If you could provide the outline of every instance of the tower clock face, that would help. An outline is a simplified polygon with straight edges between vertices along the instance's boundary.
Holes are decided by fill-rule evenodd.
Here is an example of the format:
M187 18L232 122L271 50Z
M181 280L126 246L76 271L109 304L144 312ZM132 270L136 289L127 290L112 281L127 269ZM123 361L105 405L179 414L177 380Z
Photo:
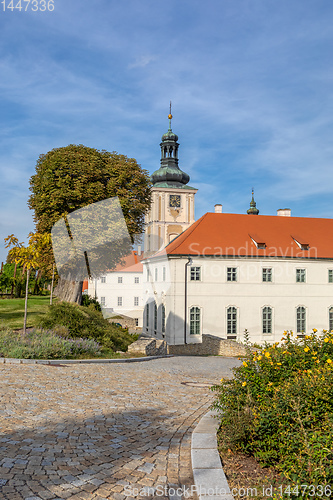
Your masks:
M173 208L180 208L181 204L181 196L179 195L170 195L169 200L169 206Z

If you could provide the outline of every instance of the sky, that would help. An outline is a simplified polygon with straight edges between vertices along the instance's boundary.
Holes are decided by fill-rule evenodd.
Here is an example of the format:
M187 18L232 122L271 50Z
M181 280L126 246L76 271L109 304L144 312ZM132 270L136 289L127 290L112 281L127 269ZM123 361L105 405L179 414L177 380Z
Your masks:
M28 233L34 230L33 212L28 208L29 180L34 173L38 157L54 148L77 144L117 152L136 159L140 165L151 173L159 168L161 135L168 130L169 101L172 100L172 128L179 138L179 167L191 176L190 185L198 189L196 196L196 218L214 209L214 204L221 203L225 213L247 213L253 187L260 214L275 215L278 208L290 208L293 216L333 218L333 2L329 0L203 0L55 0L48 3L43 0L4 1L0 2L0 262L7 258L3 239L11 233L26 243Z

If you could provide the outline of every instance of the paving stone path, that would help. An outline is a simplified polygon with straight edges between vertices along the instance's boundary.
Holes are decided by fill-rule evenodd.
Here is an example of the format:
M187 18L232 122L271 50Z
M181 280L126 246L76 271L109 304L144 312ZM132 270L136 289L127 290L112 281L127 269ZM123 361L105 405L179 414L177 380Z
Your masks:
M231 375L231 368L239 363L238 359L210 357L172 357L137 363L48 366L44 365L0 365L0 500L53 500L57 499L86 500L156 498L180 498L172 494L176 488L193 485L190 453L191 433L202 415L208 410L214 396L205 384L212 384Z

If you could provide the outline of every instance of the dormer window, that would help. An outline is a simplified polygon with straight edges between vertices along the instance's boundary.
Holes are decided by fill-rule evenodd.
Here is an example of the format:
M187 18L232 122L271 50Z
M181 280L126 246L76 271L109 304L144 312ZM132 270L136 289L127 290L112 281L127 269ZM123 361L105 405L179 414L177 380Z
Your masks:
M249 235L252 241L255 245L257 249L264 249L266 248L266 244L263 238L253 234L251 235Z
M298 237L292 236L293 239L300 249L306 251L310 249L309 243L306 243L306 239L305 241L304 238L300 238Z

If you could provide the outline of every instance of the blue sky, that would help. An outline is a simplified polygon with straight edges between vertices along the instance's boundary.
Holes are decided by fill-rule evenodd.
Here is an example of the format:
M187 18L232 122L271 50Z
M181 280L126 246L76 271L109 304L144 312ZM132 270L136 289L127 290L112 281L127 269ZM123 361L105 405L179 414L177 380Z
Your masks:
M215 203L222 203L224 212L245 213L251 198L251 187L255 188L255 198L261 214L274 215L277 209L290 207L294 216L333 217L333 4L331 0L206 0L140 0L54 0L54 12L18 9L11 11L0 4L0 261L7 257L2 239L13 232L22 242L34 228L33 214L28 208L29 180L34 171L38 156L54 148L74 143L121 153L134 158L151 173L159 167L161 135L167 130L169 101L173 103L173 130L180 138L180 167L191 176L190 185L199 189L196 198L196 218L213 209Z

